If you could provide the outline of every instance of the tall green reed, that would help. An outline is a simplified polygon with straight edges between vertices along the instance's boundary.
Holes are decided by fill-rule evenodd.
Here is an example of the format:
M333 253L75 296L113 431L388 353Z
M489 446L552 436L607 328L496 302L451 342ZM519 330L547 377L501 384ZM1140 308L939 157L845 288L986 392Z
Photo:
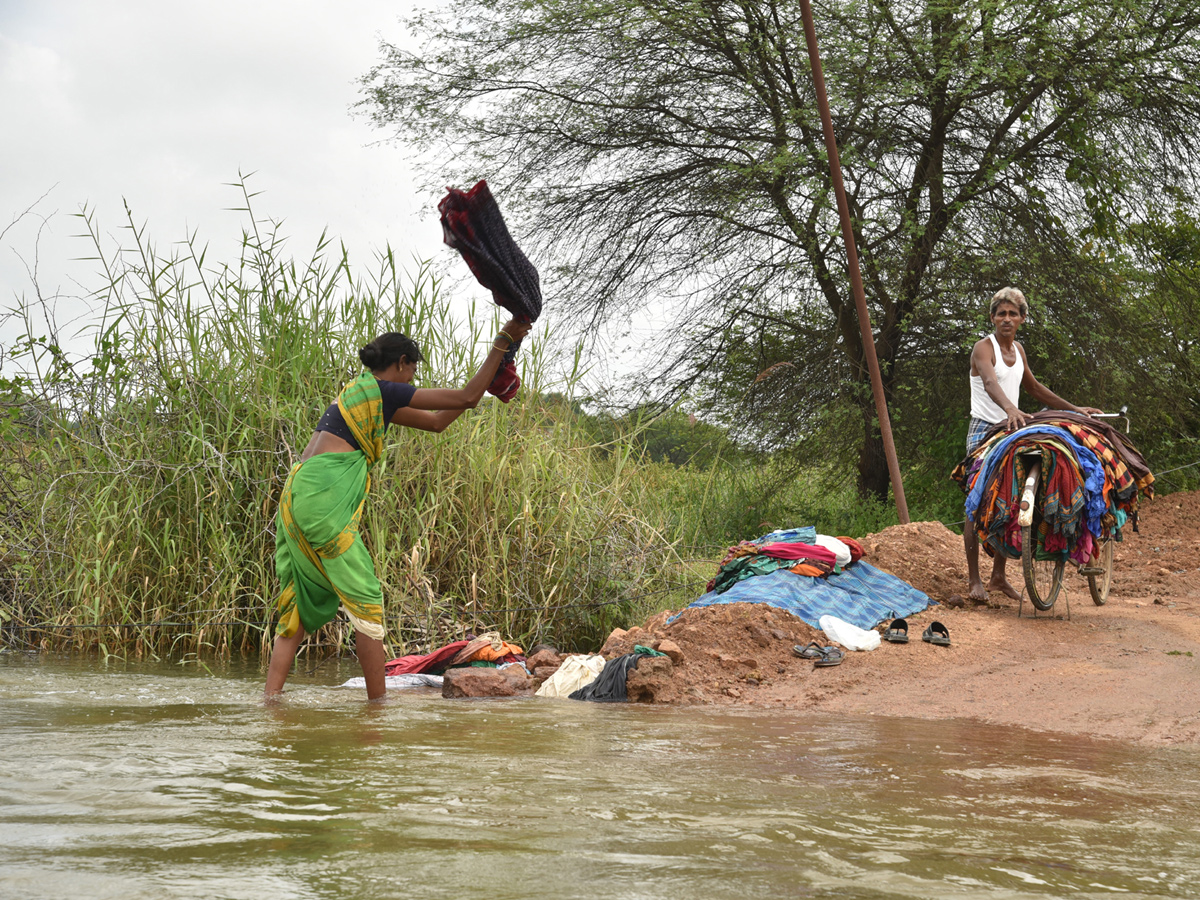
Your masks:
M323 236L307 261L287 256L278 226L255 218L243 183L248 222L235 263L212 265L194 236L164 253L126 209L128 245L109 251L91 211L79 214L103 276L90 359L76 360L37 333L34 308L22 308L27 337L11 349L27 368L16 421L0 420L1 466L21 497L0 520L0 622L10 643L33 638L42 647L99 648L103 653L176 656L262 649L270 645L277 584L273 575L274 517L280 488L324 407L359 370L357 348L381 331L413 334L429 359L422 382L460 385L480 363L496 319L491 307L458 321L428 265L406 272L389 247L363 267ZM638 483L638 469L599 453L539 395L557 385L550 377L549 336L541 336L523 351L524 390L511 405L488 400L442 434L392 433L373 489L364 531L383 584L389 646L396 653L477 631L500 630L510 637L584 647L646 608L647 598L679 593L672 546L677 539ZM341 647L349 639L344 625L334 623L314 638L313 646Z

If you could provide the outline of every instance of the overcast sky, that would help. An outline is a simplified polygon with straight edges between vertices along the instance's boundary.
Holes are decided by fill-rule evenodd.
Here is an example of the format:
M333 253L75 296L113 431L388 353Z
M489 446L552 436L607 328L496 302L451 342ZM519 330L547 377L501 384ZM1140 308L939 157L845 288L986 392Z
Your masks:
M28 271L35 263L42 296L53 297L64 343L77 353L88 349L82 341L69 343L69 334L90 317L79 298L104 283L94 262L79 260L94 253L72 215L86 205L105 233L126 244L124 202L162 250L195 232L209 247L208 260L233 263L246 217L230 208L242 204L241 195L227 184L250 172L257 216L283 220L291 255L307 259L323 229L345 242L352 256L366 262L388 242L401 260L434 259L454 278L447 288L461 317L473 300L489 309L488 297L442 240L435 206L441 194L418 189L409 149L380 140L386 136L350 110L359 98L357 81L379 58L379 40L402 44L409 40L399 20L414 4L404 0L0 0L0 233L0 314L34 292ZM608 383L628 384L628 375L645 356L644 343L664 314L648 312L590 343L587 383L593 391ZM0 322L0 347L16 338L15 322ZM549 296L543 324L553 324L553 298ZM567 353L566 333L559 331L555 344ZM11 223L32 204L35 213ZM12 366L0 357L0 375Z
M434 195L418 192L402 146L374 144L382 135L349 109L358 98L356 81L377 59L380 36L394 42L405 39L397 18L410 4L377 0L202 0L0 0L0 231L48 190L50 194L0 240L0 307L11 307L14 296L32 292L26 269L38 247L38 279L44 293L80 294L79 285L97 287L93 263L70 261L91 252L70 215L86 203L107 232L116 233L124 221L123 198L159 244L180 240L195 229L221 259L228 259L246 221L243 215L229 210L241 199L227 184L252 171L258 215L284 220L292 253L303 256L326 226L362 258L389 241L402 257L444 255ZM50 216L38 244L42 216Z

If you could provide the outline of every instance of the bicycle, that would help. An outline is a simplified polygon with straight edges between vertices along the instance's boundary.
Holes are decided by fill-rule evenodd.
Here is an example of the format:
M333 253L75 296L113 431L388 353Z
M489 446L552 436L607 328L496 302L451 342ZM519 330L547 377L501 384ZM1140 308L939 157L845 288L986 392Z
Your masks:
M1031 460L1021 495L1018 518L1022 539L1022 562L1026 591L1034 608L1040 611L1048 611L1054 606L1062 589L1066 561L1061 555L1054 559L1037 559L1037 529L1034 522L1037 494L1040 486L1041 458L1039 454L1022 454ZM1095 559L1079 567L1078 572L1088 580L1089 592L1095 605L1104 605L1108 598L1112 582L1114 536L1111 532L1100 539ZM1124 418L1126 434L1130 428L1126 407L1122 407L1120 412L1095 414L1092 418Z

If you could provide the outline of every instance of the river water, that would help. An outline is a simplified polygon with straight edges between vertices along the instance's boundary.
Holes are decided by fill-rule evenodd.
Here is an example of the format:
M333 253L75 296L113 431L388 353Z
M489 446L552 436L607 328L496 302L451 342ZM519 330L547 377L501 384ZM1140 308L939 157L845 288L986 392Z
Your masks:
M0 654L0 892L3 898L590 898L776 898L1200 896L1200 749L1151 749L995 727L880 717L844 719L775 712L661 708L542 700L446 701L430 688L395 693L385 706L369 707L360 691L335 687L355 670L330 666L291 681L285 702L264 708L258 668L184 669L177 665L126 667Z

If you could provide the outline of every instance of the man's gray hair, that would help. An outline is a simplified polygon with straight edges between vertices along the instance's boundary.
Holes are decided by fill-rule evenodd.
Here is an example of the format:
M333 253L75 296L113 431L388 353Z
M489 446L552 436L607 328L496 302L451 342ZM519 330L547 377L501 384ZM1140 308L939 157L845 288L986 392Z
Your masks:
M989 311L989 317L993 316L1001 303L1006 302L1014 304L1018 309L1023 318L1028 316L1028 303L1024 295L1019 289L1010 286L1003 288L996 292L991 301Z

